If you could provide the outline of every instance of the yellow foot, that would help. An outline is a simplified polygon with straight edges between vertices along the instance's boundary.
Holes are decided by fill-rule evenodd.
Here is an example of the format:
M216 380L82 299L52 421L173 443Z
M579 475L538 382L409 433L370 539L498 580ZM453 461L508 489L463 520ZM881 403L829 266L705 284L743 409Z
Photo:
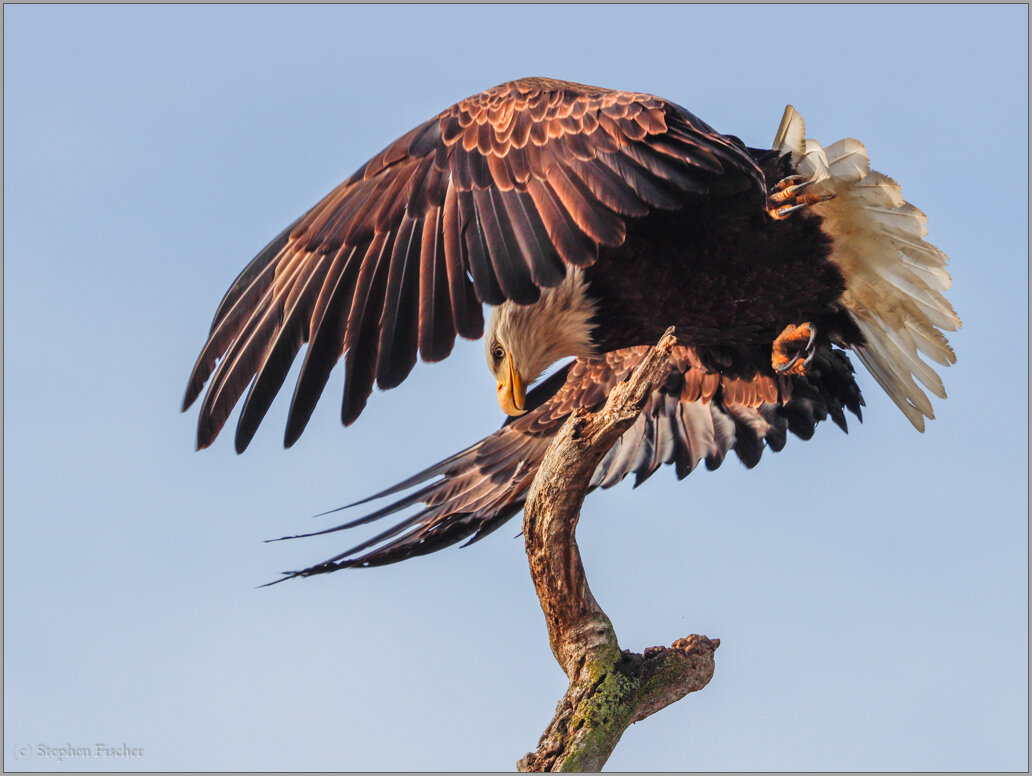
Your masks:
M810 205L833 198L834 194L823 194L801 193L804 189L811 185L814 181L799 175L794 175L783 179L775 185L767 200L767 213L776 220L781 220L787 217L790 213Z
M788 325L778 336L773 343L771 364L776 372L784 374L805 374L806 368L813 354L812 346L816 337L816 327L809 323L803 323L799 325Z

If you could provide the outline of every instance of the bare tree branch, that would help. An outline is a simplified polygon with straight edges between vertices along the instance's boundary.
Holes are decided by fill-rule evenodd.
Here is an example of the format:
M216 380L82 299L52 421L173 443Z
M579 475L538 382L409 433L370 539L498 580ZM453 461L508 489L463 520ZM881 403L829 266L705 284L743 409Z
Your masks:
M675 642L671 647L653 647L640 654L620 650L612 624L593 597L588 585L574 536L579 514L593 471L621 434L633 424L651 393L664 376L669 355L676 341L670 328L627 381L614 388L603 408L595 413L580 411L572 414L550 446L529 492L524 514L523 529L534 584L544 612L553 653L571 682L558 706L554 718L541 737L537 751L526 755L518 764L519 771L600 771L626 728L709 683L714 669L713 654L720 641L694 635Z

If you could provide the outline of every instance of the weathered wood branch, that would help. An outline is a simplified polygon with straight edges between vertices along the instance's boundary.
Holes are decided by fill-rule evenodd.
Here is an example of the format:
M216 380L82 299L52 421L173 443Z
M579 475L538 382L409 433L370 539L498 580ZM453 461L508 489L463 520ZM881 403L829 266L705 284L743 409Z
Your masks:
M612 624L590 592L575 539L579 513L594 470L615 441L633 424L656 385L663 379L669 354L676 341L670 328L625 383L616 386L599 412L577 411L568 419L548 450L529 493L524 512L523 531L534 584L544 612L553 653L571 682L559 704L553 720L540 738L537 751L528 754L517 763L520 771L600 771L627 727L708 684L714 669L713 654L720 641L693 634L668 647L653 647L640 654L620 650Z

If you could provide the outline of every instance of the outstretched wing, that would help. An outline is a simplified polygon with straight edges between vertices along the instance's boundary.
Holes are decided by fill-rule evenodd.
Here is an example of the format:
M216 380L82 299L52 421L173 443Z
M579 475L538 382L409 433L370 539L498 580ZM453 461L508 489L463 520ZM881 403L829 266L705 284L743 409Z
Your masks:
M306 536L329 533L366 524L420 504L415 512L378 535L326 561L284 577L309 576L345 568L384 565L438 550L468 538L470 544L489 534L522 509L527 492L551 440L573 409L600 407L611 388L628 377L647 351L647 346L614 351L597 358L577 360L528 394L529 413L511 420L492 435L408 479L357 504L415 490L367 516ZM716 469L732 449L746 467L755 467L766 447L778 452L785 444L788 431L809 440L817 423L829 417L846 431L845 408L860 417L863 402L846 354L823 345L815 354L810 372L821 376L731 377L707 369L690 348L678 346L672 351L666 382L652 394L634 425L625 432L597 467L590 487L611 487L633 472L637 486L664 464L673 464L680 480L704 462L708 469Z
M603 89L547 79L529 78L498 86L460 102L395 141L272 241L237 278L223 299L189 381L182 409L191 405L211 377L199 414L198 448L209 446L250 384L237 429L236 450L247 447L303 344L309 343L288 415L285 442L289 447L301 434L335 364L344 354L346 375L341 418L348 425L359 416L375 383L385 390L403 382L420 354L425 361L438 361L450 354L456 334L475 339L483 332L482 303L535 302L542 288L558 285L568 267L594 263L601 247L622 244L627 220L660 209L676 209L695 199L749 190L763 194L763 174L741 144L722 135L679 106L650 95Z

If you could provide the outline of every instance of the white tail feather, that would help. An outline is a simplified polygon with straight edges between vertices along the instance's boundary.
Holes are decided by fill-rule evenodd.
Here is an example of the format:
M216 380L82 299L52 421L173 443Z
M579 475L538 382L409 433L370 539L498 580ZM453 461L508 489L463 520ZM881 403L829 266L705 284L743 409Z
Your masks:
M828 146L825 152L829 167L829 172L832 178L839 181L848 181L859 184L868 174L870 169L869 162L864 146L858 141L853 139L845 139Z
M798 172L813 180L812 193L833 194L834 198L811 206L833 241L831 257L843 273L847 285L842 299L867 342L855 350L862 363L917 429L923 431L925 419L935 418L931 403L915 378L930 392L943 399L946 395L940 376L920 356L942 365L955 364L955 355L942 331L959 330L961 321L941 292L951 287L946 254L922 239L927 234L925 214L904 200L898 182L870 168L865 147L855 139L844 139L825 148L805 135L805 123L792 106L787 107L775 138L774 149L791 155Z

